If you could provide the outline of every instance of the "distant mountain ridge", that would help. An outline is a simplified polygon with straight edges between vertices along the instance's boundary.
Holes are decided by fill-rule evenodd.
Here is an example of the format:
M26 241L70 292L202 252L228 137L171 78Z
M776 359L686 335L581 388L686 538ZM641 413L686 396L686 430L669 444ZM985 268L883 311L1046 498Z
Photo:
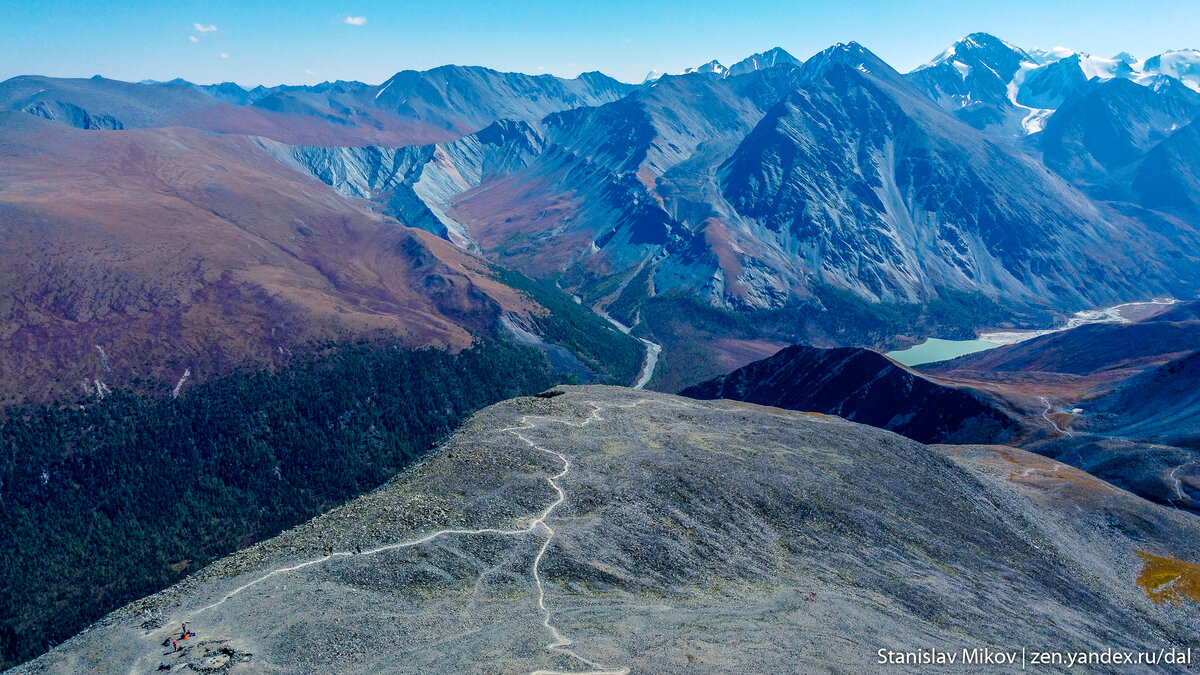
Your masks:
M658 293L684 287L722 307L775 308L805 297L814 280L847 288L874 300L920 302L936 296L938 287L1002 295L1022 303L1057 295L1053 303L1077 304L1081 278L1100 279L1114 299L1143 281L1127 277L1112 261L1127 256L1149 271L1162 266L1141 242L1106 224L1117 220L1072 187L1045 176L1043 168L1022 153L947 123L913 84L862 47L854 43L833 47L798 66L789 60L733 77L715 72L666 77L614 104L556 114L531 125L509 148L494 135L473 137L493 149L473 158L444 147L459 177L402 205L386 196L389 208L437 215L421 218L435 229L537 275L563 274L585 296L599 275L623 275L650 265ZM544 221L556 237L543 238L520 213L556 214ZM879 112L849 109L848 93L866 92ZM476 162L501 154L511 159L503 170L486 170ZM440 173L444 162L437 150L423 151L426 165ZM533 239L514 251L501 236ZM347 168L347 174L376 175L366 168ZM517 189L526 205L502 196ZM611 186L596 193L597 175ZM485 194L490 204L486 209L473 206ZM321 177L325 170L318 164L309 168ZM776 139L772 124L785 129ZM1163 239L1156 246L1179 246Z
M242 88L236 85L148 84L24 77L0 83L0 108L99 134L188 127L220 139L242 137L290 170L310 174L356 206L430 233L496 263L554 283L583 303L643 332L645 309L658 298L695 298L718 311L773 316L774 326L807 325L796 318L828 311L831 294L848 293L861 303L866 328L844 338L812 332L768 335L770 341L836 344L882 335L895 312L911 317L938 305L981 309L906 319L905 325L953 326L955 331L998 312L1043 316L1150 296L1192 297L1200 288L1200 209L1194 195L1200 170L1195 121L1200 107L1187 51L1141 62L1126 55L1106 61L1062 50L1038 53L978 32L966 37L923 68L902 75L858 43L839 43L803 61L776 47L726 67L716 62L634 86L591 72L570 80L457 65L399 73L378 85L340 81L305 87ZM670 344L661 366L674 372L692 366L678 363Z
M1030 134L1041 131L1049 115L1078 93L1090 82L1123 79L1151 88L1158 88L1172 80L1200 93L1200 49L1169 52L1141 61L1124 52L1112 58L1101 58L1063 48L1027 51L985 33L973 33L952 45L935 59L909 73L908 77L940 105L978 128L995 128L1003 133Z
M341 81L306 86L257 87L247 90L235 84L198 85L179 79L162 83L132 84L97 78L76 80L22 76L0 83L0 108L22 111L87 129L79 112L106 122L91 128L137 128L180 125L227 133L261 135L281 141L330 145L359 145L365 141L398 145L451 139L481 129L500 119L539 119L550 113L574 107L598 105L618 99L636 88L598 73L585 73L574 79L507 73L471 66L445 66L425 71L402 71L380 85Z

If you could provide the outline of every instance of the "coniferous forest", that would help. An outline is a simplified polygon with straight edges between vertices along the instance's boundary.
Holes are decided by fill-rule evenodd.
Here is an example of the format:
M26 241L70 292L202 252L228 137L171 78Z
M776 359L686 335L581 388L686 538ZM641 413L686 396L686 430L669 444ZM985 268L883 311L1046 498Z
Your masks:
M477 409L506 398L534 393L554 384L543 355L536 350L487 341L458 354L366 343L318 347L284 371L236 374L199 385L177 399L153 399L120 392L76 404L10 411L0 430L0 594L1 667L8 667L39 653L117 607L161 589L216 558L270 536L383 483Z

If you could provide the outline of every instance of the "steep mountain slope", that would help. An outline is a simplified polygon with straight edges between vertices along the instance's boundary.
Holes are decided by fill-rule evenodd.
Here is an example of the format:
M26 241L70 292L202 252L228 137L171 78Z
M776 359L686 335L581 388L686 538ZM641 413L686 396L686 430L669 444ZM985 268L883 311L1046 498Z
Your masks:
M1110 172L1135 161L1173 132L1200 116L1200 95L1174 80L1166 80L1162 86L1153 88L1139 86L1127 80L1113 79L1088 87L1077 97L1062 107L1050 118L1040 139L1045 164L1061 175L1077 182L1097 181Z
M1146 248L1074 189L1053 178L1030 158L989 140L936 109L885 64L855 44L831 50L824 69L814 70L809 84L777 105L722 166L724 195L738 212L774 234L780 248L793 254L817 278L883 300L927 300L946 288L997 295L1016 303L1053 298L1053 304L1089 303L1085 296L1122 296L1151 277L1166 273L1157 249ZM1138 280L1123 269L1122 260L1140 259ZM1158 246L1177 247L1163 238Z
M1168 444L1200 448L1200 390L1196 386L1200 379L1200 351L1196 351L1125 380L1111 393L1090 403L1087 409L1093 418L1088 427L1119 436Z
M512 400L480 412L427 461L375 493L219 563L176 587L123 609L17 672L56 670L152 670L157 664L238 671L418 672L492 669L524 672L861 671L875 666L881 650L1009 648L1026 643L1053 650L1134 650L1191 645L1200 637L1190 586L1152 577L1166 564L1187 572L1199 557L1200 529L1192 518L1135 498L1076 470L1009 448L956 446L928 447L889 433L831 418L725 402L704 402L610 388L567 388L552 398ZM196 634L176 653L159 645L179 633L181 621Z
M765 109L795 85L790 63L727 79L711 73L666 77L620 101L596 108L580 109L552 115L533 126L496 125L455 143L394 154L419 155L426 166L404 170L422 204L410 210L444 214L442 223L498 259L541 277L565 272L572 289L590 296L595 283L639 269L657 256L674 253L678 263L671 273L656 280L662 289L703 286L712 274L709 261L690 262L694 217L690 212L712 210L702 201L692 205L692 175L708 171L760 119ZM303 149L291 153L317 175L326 178L328 164L320 150ZM689 211L687 227L680 222L676 209ZM345 173L379 175L365 166ZM383 195L393 209L399 209L392 194ZM669 195L687 189L675 204ZM381 149L370 151L385 156L392 151Z
M1126 297L1136 288L1152 292L1195 285L1194 229L1183 223L1161 232L1102 208L1029 157L955 122L901 76L860 45L832 47L797 68L790 63L734 77L700 73L664 78L616 103L553 115L532 126L496 125L456 143L417 149L368 149L351 158L341 151L304 148L281 152L331 184L343 185L343 176L371 177L343 189L384 200L395 214L411 214L425 226L536 276L560 277L566 288L595 302L594 288L623 293L633 278L648 269L649 284L642 297L681 289L722 307L742 309L780 308L809 298L818 284L847 288L868 300L928 302L947 290L981 294L1017 303L1080 306Z
M453 142L411 147L335 148L264 143L272 154L350 196L371 198L388 214L561 287L637 331L649 331L650 303L700 301L716 309L754 315L767 331L713 334L718 340L882 346L897 335L960 331L1048 311L1067 311L1151 295L1190 296L1200 281L1200 236L1189 218L1147 211L1130 195L1082 180L1082 187L1114 202L1098 203L1082 189L1050 171L1022 145L999 141L962 123L901 75L856 43L832 47L798 66L787 59L737 75L714 71L662 77L615 102L556 113L537 121L502 121ZM1187 92L1143 87L1130 96L1144 102L1141 111L1109 119L1135 154L1148 151L1190 105ZM684 327L653 337L664 346L664 381L692 383L719 373L701 368L686 335L706 332ZM1064 164L1085 164L1107 149L1080 139L1068 109L1057 133ZM972 49L979 68L1002 57L1016 69L1029 55L981 35ZM836 320L809 321L843 304L837 294L847 292L861 302L859 328L836 328ZM1115 167L1111 182L1148 163L1137 160ZM995 98L1013 82L997 75L991 85ZM740 348L731 346L715 357L727 361ZM1148 119L1156 128L1142 135L1137 126ZM679 315L684 305L653 310Z
M1034 109L1057 109L1074 93L1083 88L1089 80L1089 75L1086 71L1086 55L1073 53L1061 58L1052 60L1026 73L1025 77L1014 98L1014 103Z
M1200 119L1177 131L1150 150L1133 171L1131 184L1137 200L1146 207L1182 217L1186 222L1194 222L1200 215L1200 152Z
M972 33L954 44L933 60L909 73L907 77L940 106L976 128L998 127L1010 133L1020 131L1019 122L1027 114L1014 105L1012 89L1019 85L1019 78L1023 77L1022 66L1032 61L1032 57L1019 48L985 33Z
M320 183L279 163L250 139L207 135L180 128L104 132L74 129L16 112L0 115L0 226L5 244L0 254L0 386L5 402L40 400L52 395L102 394L106 388L138 382L167 390L187 372L197 380L235 368L279 365L288 359L289 350L311 342L386 335L409 345L460 350L480 335L499 335L502 314L534 318L545 313L531 298L497 281L488 264L446 241L371 212L365 203L347 200ZM594 320L597 337L616 343L634 342Z
M680 395L698 399L728 399L795 410L837 415L848 420L889 430L924 443L999 443L1012 436L1019 426L1013 415L971 390L948 387L919 375L873 351L853 348L825 349L796 345L720 377L683 390Z

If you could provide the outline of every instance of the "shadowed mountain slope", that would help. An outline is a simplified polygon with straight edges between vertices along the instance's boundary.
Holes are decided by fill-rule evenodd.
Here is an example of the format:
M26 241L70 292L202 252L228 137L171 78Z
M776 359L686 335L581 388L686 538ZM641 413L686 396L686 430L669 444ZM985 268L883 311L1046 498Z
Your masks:
M773 356L750 364L725 375L681 391L680 395L698 399L727 399L796 410L836 415L852 421L889 430L922 442L1001 442L1017 430L1017 419L993 402L973 391L945 386L919 375L873 351L853 348L825 349L798 345L785 348Z
M1088 425L1114 435L1200 449L1200 385L1200 350L1141 373L1124 381L1111 393L1090 403L1089 411L1097 418Z
M1158 88L1141 87L1127 80L1113 79L1090 87L1061 108L1050 118L1040 138L1044 161L1049 168L1078 183L1098 181L1110 172L1132 163L1143 156L1165 138L1200 115L1200 95L1172 79Z

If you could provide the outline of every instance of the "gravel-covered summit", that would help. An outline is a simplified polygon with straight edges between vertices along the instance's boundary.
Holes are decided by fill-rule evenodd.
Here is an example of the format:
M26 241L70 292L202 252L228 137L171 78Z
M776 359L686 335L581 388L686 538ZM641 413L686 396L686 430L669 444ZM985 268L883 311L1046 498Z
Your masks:
M121 609L19 672L152 672L163 662L185 672L479 672L483 673L864 672L878 661L878 650L990 648L1067 650L1200 647L1197 605L1154 604L1137 584L1143 552L1200 562L1200 520L1151 504L1069 467L1008 447L923 445L888 432L834 418L723 401L702 401L613 387L559 387L559 395L508 400L478 413L426 460L381 488L300 527L229 557L165 591ZM182 621L196 633L179 652L160 646L167 637L179 638Z

